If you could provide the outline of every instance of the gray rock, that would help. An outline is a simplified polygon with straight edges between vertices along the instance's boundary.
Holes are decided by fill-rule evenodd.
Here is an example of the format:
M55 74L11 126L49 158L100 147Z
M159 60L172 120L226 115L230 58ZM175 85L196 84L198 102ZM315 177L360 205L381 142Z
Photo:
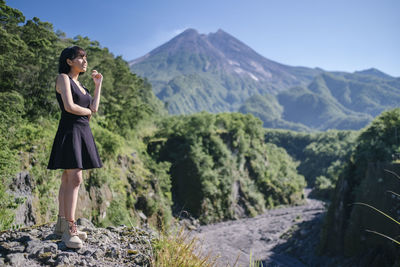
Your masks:
M64 265L62 264L66 265L70 264L70 261L68 256L67 255L59 254L55 261L56 265Z
M15 248L18 247L19 247L22 245L18 242L12 242L14 241L8 242L4 242L4 241L0 243L0 251L3 251L7 253L11 252L14 253L19 252L23 252L24 250L24 246L22 250L23 251L17 251L19 250Z
M7 260L11 266L26 266L25 264L26 260L25 255L22 253L15 253L11 254L8 254L6 257Z
M31 255L36 255L43 249L43 245L41 241L39 240L30 240L32 241L28 241L26 249L26 253L30 254Z
M46 242L43 246L43 252L50 252L54 254L56 254L58 248L57 244L48 242Z
M92 254L93 258L97 260L101 258L104 254L102 251L103 250L98 249Z
M79 218L77 221L77 225L80 226L88 228L95 228L95 227L91 221L85 218Z
M30 231L30 235L34 236L38 236L39 232L37 229L33 229Z
M17 225L26 225L30 226L36 224L36 219L33 210L33 206L32 202L33 198L32 193L32 186L31 177L28 172L24 171L25 172L21 172L14 178L9 190L8 193L12 194L19 201L24 201L18 207L15 212L15 218L14 223Z
M114 246L110 247L109 247L105 254L106 257L117 259L120 258L120 249L118 247Z
M85 256L92 256L90 255L94 254L95 250L90 248L91 249L87 249L83 251L82 255Z
M25 247L22 245L16 245L18 246L14 246L10 248L10 253L23 253L25 251Z
M56 266L56 261L52 258L50 258L46 263L48 264L46 265L55 266Z

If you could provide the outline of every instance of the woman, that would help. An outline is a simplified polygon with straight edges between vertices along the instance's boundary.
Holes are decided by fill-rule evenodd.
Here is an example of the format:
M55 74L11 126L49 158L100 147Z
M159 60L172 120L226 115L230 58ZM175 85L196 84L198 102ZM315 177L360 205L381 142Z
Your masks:
M87 237L86 233L78 231L75 222L75 213L79 188L82 181L82 170L102 167L102 163L99 157L89 124L89 120L93 113L97 112L100 100L101 88L103 76L95 70L92 71L92 77L95 84L94 97L91 96L88 91L78 80L79 75L83 74L87 69L87 63L86 52L81 48L77 46L72 46L63 50L59 59L59 74L56 81L56 97L61 110L61 117L49 160L48 169L63 169L61 185L59 191L59 213L57 223L55 229L55 233L61 236L67 247L74 248L82 248L82 242Z

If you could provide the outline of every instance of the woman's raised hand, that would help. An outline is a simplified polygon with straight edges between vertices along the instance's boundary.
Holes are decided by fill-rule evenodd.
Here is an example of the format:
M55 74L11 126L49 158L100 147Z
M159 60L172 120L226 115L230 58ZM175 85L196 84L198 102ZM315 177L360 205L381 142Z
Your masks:
M101 84L103 79L103 78L102 74L97 72L97 70L92 70L92 74L91 75L95 84L96 85Z

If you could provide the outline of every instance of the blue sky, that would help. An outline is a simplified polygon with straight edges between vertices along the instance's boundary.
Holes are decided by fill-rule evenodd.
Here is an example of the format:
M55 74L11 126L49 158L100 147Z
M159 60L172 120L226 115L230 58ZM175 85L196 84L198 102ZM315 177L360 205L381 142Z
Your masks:
M196 29L201 33L209 33L222 29L234 36L267 58L285 64L295 66L318 67L331 71L338 70L351 72L374 67L395 77L400 77L400 1L394 0L274 0L132 0L118 0L114 1L98 0L71 0L67 1L55 0L6 0L6 4L22 11L27 19L38 17L43 21L51 22L56 30L61 30L71 37L78 35L87 36L92 40L98 40L103 47L108 47L114 55L121 55L126 60L131 60L141 56L167 41L188 27Z

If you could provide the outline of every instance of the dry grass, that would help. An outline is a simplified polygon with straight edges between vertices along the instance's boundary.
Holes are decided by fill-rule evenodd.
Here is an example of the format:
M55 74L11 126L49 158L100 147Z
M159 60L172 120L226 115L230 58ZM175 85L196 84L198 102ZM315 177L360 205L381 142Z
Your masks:
M200 240L192 237L182 227L174 233L161 233L159 238L154 245L155 251L155 259L154 266L161 267L216 267L218 256L211 256L211 253L204 254Z

